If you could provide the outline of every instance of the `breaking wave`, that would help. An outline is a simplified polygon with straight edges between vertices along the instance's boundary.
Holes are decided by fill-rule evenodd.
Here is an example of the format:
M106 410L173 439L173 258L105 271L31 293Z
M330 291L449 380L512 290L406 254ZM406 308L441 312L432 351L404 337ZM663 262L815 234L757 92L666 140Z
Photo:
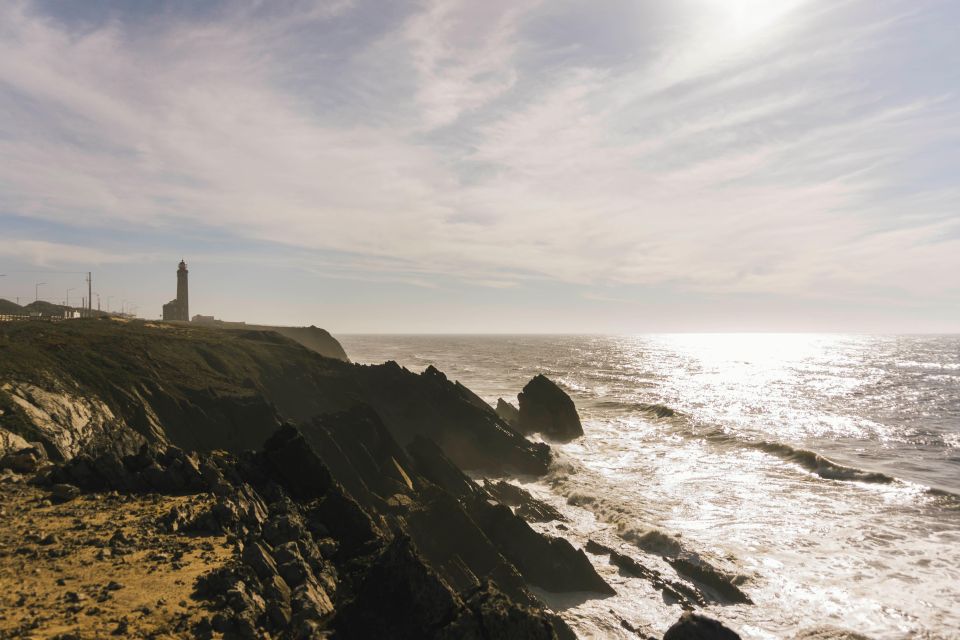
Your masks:
M872 472L839 464L813 451L795 448L786 444L769 441L752 442L748 441L743 443L746 446L766 452L798 465L819 476L826 479L884 484L888 484L898 481L894 477L878 472Z

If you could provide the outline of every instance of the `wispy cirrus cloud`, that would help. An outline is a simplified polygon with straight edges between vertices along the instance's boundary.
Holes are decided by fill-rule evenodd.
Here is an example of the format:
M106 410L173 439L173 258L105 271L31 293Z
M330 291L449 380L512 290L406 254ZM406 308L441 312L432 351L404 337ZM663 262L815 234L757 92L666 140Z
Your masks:
M805 296L936 298L955 305L956 289L942 283L944 271L960 272L960 199L948 174L960 157L959 72L945 63L944 53L958 51L941 26L957 10L930 2L929 11L899 0L741 2L613 3L606 10L576 2L471 3L464 0L435 0L393 6L388 20L366 2L267 4L228 1L205 13L183 13L182 7L140 15L125 11L63 15L52 6L19 0L0 9L0 213L62 225L138 228L169 233L187 227L259 241L306 252L327 252L315 264L345 277L403 280L432 286L438 277L498 288L539 281L605 286L667 286L695 294L748 293Z

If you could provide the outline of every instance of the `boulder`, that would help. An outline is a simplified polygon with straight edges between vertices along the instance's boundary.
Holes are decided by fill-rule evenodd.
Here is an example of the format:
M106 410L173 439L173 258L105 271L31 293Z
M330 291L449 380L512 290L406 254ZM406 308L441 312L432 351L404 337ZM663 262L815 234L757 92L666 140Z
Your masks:
M10 469L18 473L32 473L44 464L48 462L48 458L43 448L39 446L31 446L7 453L0 460L0 469Z
M663 636L663 640L740 640L740 636L716 620L689 611L683 613L678 621L671 626Z
M503 420L513 427L516 427L519 421L519 410L512 404L506 401L502 398L498 398L497 404L495 410L496 414Z
M79 496L81 492L77 487L69 484L62 483L60 484L55 484L50 487L51 495L54 502L67 502Z
M579 416L572 400L564 391L544 375L538 374L526 385L518 396L519 412L517 427L520 432L526 434L539 433L549 439L562 442L573 440L584 435Z

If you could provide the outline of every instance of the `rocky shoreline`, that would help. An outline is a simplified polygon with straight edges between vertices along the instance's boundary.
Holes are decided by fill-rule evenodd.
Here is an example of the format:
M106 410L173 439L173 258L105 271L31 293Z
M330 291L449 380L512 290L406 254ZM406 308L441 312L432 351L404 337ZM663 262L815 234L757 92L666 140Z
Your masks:
M113 634L149 637L310 638L575 638L572 628L532 592L581 593L600 599L613 593L584 552L563 538L538 533L529 523L561 520L563 515L502 478L509 473L543 474L550 462L549 446L528 441L519 431L569 440L580 426L570 398L544 378L523 391L516 429L467 389L431 367L418 376L392 363L368 368L321 356L275 334L83 321L68 327L18 327L0 332L0 430L6 433L2 490L31 519L35 540L0 547L0 579L33 560L53 563L48 581L3 604L22 613L0 617L1 637L100 637L107 622ZM105 546L139 576L160 565L181 575L176 607L152 606L149 613L89 610L110 585L85 585L89 594L65 589L69 573L98 562L97 544ZM732 630L690 612L707 601L749 602L741 591L729 592L703 567L676 567L677 577L655 573L611 549L592 548L628 573L651 583L684 614L664 638L736 638ZM67 516L79 532L87 529L83 513L102 522L97 536L46 537L52 522ZM136 535L102 525L131 504L143 509ZM462 469L491 478L479 484ZM631 620L621 626L647 638Z

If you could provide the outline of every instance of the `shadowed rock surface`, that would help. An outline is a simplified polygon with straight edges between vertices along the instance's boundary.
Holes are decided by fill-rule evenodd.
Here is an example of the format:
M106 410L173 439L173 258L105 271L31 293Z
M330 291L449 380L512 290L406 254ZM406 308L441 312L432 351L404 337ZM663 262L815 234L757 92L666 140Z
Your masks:
M544 474L550 459L549 447L527 441L473 395L433 368L418 375L395 364L361 366L322 356L273 331L220 329L200 326L99 319L54 323L13 322L0 324L0 442L5 448L21 448L28 442L39 442L52 460L66 460L83 451L92 455L108 449L131 454L146 442L172 444L187 450L209 451L217 448L235 452L258 447L285 419L301 423L309 440L315 418L365 404L374 408L397 443L406 447L418 434L434 440L459 467L497 473Z
M518 396L519 407L517 427L520 432L526 434L540 433L546 438L562 442L572 440L582 436L583 431L579 416L571 398L546 376L539 374L529 381Z
M0 481L41 486L40 504L68 510L98 496L119 496L119 504L149 502L163 507L136 531L116 527L104 542L103 558L165 558L176 571L184 568L178 548L209 551L205 541L214 540L228 552L211 555L176 614L133 610L110 619L111 633L129 635L158 629L177 637L264 637L573 638L570 627L529 589L595 599L615 593L583 552L564 539L539 532L528 523L563 521L563 514L519 487L501 480L478 484L466 472L544 474L551 458L548 445L529 442L477 396L432 367L417 375L395 363L363 367L317 354L274 331L104 320L79 320L58 324L12 323L0 329ZM553 421L546 437L569 431L572 400L545 378L567 403L534 379L529 399ZM664 578L627 557L608 549L613 564L652 583L681 604L698 603L696 589ZM75 544L59 547L63 527L30 543L52 557L87 563ZM58 620L76 624L84 607L64 595L56 600ZM15 627L24 638L53 620L32 614ZM20 558L0 551L0 566ZM157 624L140 624L146 615L157 615ZM124 517L119 507L103 517Z
M456 637L573 638L569 627L527 590L526 581L554 590L610 590L591 567L579 564L581 553L554 548L561 542L530 531L517 535L526 525L505 507L494 506L484 489L463 475L463 502L421 474L421 466L403 452L369 408L359 408L327 417L322 428L357 474L350 481L362 483L366 496L356 501L298 429L285 424L266 440L261 450L236 456L221 452L201 453L144 445L136 454L121 456L109 451L95 457L80 455L65 463L40 466L34 481L67 502L88 491L119 491L124 494L210 495L212 503L178 503L156 521L158 531L191 536L226 536L237 543L232 557L197 581L194 595L212 614L191 624L196 638L216 633L241 637L312 637L321 632L334 632L339 637L451 638ZM496 542L475 519L502 509L495 529L511 534L510 543ZM112 545L136 545L118 533ZM549 566L542 565L543 553L553 558ZM433 456L444 455L434 445Z
M685 612L675 624L669 628L664 635L663 640L740 640L740 636L718 621L711 618L690 612Z
M495 411L498 416L510 425L515 428L519 421L519 410L512 404L506 401L502 398L498 398Z

